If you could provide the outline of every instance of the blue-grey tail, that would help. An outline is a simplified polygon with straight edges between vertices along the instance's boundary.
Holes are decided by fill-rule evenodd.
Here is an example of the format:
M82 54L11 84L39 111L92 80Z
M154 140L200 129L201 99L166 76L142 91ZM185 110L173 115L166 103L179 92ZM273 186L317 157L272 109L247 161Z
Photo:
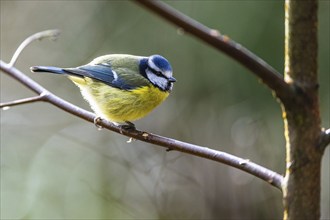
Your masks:
M61 68L49 66L34 66L30 67L30 69L32 72L46 72L58 74L67 74L69 73L65 71Z

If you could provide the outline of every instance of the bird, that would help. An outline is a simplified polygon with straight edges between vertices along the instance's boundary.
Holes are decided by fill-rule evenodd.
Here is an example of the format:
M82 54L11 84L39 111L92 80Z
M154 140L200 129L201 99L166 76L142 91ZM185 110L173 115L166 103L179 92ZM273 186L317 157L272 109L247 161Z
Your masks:
M102 56L96 58L87 64L73 68L63 68L51 66L33 66L29 69L33 72L44 72L57 74L66 76L76 85L80 88L80 92L97 116L94 120L95 125L100 120L105 119L125 129L135 129L135 125L132 122L144 117L165 100L169 95L173 88L173 84L177 80L173 77L173 73L171 65L167 59L160 55L152 55L148 57L125 54L111 54Z

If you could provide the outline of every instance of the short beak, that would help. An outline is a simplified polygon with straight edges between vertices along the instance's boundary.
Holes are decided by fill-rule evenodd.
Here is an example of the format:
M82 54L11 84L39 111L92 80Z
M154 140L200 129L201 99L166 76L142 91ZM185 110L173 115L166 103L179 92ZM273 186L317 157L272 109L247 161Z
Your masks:
M174 77L170 77L169 79L168 77L169 82L176 82L177 81Z

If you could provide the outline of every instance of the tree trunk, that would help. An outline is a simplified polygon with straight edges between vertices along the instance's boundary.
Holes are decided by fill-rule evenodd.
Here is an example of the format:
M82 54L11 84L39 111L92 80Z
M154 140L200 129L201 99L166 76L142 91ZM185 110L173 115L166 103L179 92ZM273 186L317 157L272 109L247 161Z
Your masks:
M283 185L284 213L284 219L295 220L311 220L320 218L320 184L321 162L323 151L319 144L321 134L318 91L317 68L317 25L318 27L317 12L318 4L317 0L306 0L302 1L292 0L287 0L285 6L285 80L291 85L295 95L282 101L283 114L285 126L286 148L286 171L285 180Z

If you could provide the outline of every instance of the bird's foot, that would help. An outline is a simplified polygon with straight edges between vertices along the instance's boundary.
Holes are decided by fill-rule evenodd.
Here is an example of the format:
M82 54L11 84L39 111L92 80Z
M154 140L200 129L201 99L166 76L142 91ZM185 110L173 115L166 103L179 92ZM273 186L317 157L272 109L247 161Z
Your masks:
M137 130L136 129L135 125L131 122L127 121L124 122L127 124L120 125L120 133L122 133L122 130L131 131Z
M96 126L98 130L101 130L103 127L100 125L98 124L103 120L100 116L96 116L98 117L95 117L93 121L95 126Z

